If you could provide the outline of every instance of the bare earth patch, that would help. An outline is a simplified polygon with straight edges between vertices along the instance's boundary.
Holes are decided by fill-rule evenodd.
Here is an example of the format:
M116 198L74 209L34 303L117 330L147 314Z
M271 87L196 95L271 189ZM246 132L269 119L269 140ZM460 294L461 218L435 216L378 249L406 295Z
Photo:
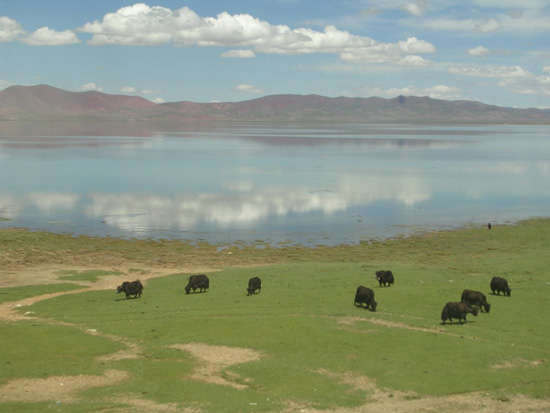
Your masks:
M111 410L119 413L126 412L168 412L191 413L198 413L198 410L190 408L180 408L174 403L161 404L151 400L143 398L140 394L129 393L125 394L117 395L116 399L110 399L115 404L124 404L130 407L125 408L119 408Z
M495 365L491 367L494 369L503 369L523 367L535 367L547 361L543 359L537 360L515 359L516 360L505 361Z
M438 397L432 396L419 397L413 393L387 391L378 387L374 379L353 372L337 373L324 369L316 370L316 373L325 375L337 382L350 386L353 390L364 391L366 400L365 404L359 408L338 408L331 411L335 413L379 412L383 413L398 412L403 413L426 412L442 412L455 413L468 411L486 413L523 412L540 413L550 411L550 401L529 398L522 395L510 395L506 401L499 400L489 396L485 393L479 392L461 395L442 396ZM323 412L304 406L298 408L297 402L293 402L295 410L310 413L318 413Z
M239 389L244 389L249 386L236 381L243 381L237 374L231 374L231 381L223 376L223 370L231 366L257 360L262 356L259 352L251 349L209 345L202 343L188 343L186 344L175 344L168 347L186 351L199 361L199 365L193 372L190 378L196 380L222 385L230 386Z
M78 393L84 390L95 387L103 387L120 383L130 377L129 373L125 371L115 370L108 370L101 376L86 375L72 376L54 376L43 379L17 379L9 382L0 387L0 402L32 402L51 401L72 402L78 400Z
M476 340L480 338L450 332L443 328L430 328L420 327L404 323L384 320L373 317L366 318L358 317L340 317L336 319L338 323L347 327L347 328L351 327L358 322L367 322L371 324L391 328L398 328L434 334L443 334Z

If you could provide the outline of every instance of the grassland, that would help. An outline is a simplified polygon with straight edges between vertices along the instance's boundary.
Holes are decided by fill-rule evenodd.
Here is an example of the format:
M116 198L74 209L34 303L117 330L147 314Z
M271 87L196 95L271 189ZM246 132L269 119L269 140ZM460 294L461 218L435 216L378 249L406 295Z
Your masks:
M0 230L0 324L3 332L0 350L0 411L181 411L185 412L372 411L550 411L550 338L548 300L550 293L550 219L536 219L512 225L434 233L350 246L308 248L296 246L273 247L262 243L215 246L204 243L77 237L16 229ZM446 301L459 301L463 288L483 291L492 305L490 312L468 317L467 324L441 325L440 312ZM358 284L374 289L378 306L375 313L353 306L353 297ZM118 283L139 278L146 285L142 298L125 300L114 292ZM185 295L184 290L189 274L207 272L212 284L207 293ZM493 276L507 277L512 289L511 297L491 295L488 283ZM380 288L373 275L377 269L392 269L396 279L395 286ZM247 280L258 275L264 283L261 294L246 296Z

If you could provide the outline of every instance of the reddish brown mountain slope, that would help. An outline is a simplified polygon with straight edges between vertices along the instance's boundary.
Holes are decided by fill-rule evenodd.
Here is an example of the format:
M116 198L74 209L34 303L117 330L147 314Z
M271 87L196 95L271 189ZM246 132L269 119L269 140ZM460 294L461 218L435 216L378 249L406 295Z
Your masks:
M433 99L426 97L407 97L401 96L391 99L373 98L350 98L342 97L332 98L316 95L276 95L240 102L210 103L178 102L157 104L137 96L113 95L93 91L87 92L71 92L45 85L31 86L12 86L0 92L0 120L80 119L129 120L181 120L185 119L202 120L315 121L377 122L392 123L406 122L465 123L531 123L550 124L550 110L505 108L471 101L450 101Z

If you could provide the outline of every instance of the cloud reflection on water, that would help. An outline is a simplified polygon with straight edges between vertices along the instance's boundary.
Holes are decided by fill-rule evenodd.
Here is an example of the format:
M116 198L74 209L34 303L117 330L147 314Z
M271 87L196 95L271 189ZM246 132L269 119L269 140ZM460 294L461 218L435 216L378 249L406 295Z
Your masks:
M34 192L27 195L29 203L44 213L51 213L56 211L73 209L80 199L80 195L74 194L54 192L50 193L46 192Z
M96 125L88 125L91 129L48 130L26 137L0 134L0 217L4 227L15 226L101 235L163 237L199 236L211 240L221 234L226 239L254 233L251 237L268 238L276 231L279 237L308 237L313 234L324 243L327 238L354 240L373 234L395 235L395 228L464 224L487 219L512 219L543 215L549 200L550 151L545 127L451 127L364 125L336 125L292 127L261 125L221 125L215 124L156 132L152 129L137 133L135 124L122 135L96 136Z
M212 223L222 228L255 222L272 217L283 217L292 214L308 214L315 212L328 216L345 211L352 207L368 205L380 200L390 200L410 206L429 199L430 191L419 179L412 177L396 180L392 178L374 177L366 178L360 175L346 177L335 189L319 189L315 187L289 186L279 186L252 188L250 182L242 186L238 184L238 191L227 193L187 193L170 196L154 194L112 194L97 192L90 195L91 203L84 208L87 215L96 219L103 219L106 224L115 226L124 230L131 230L135 227L142 228L175 228L192 229L201 223Z

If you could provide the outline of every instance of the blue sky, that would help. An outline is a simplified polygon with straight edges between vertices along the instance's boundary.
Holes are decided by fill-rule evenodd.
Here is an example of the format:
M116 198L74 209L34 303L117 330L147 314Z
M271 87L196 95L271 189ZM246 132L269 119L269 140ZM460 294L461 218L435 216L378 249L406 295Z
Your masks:
M71 91L99 90L106 93L138 95L157 102L193 101L198 102L241 101L274 94L318 94L326 96L370 97L421 96L453 100L465 99L503 106L550 108L550 2L546 0L333 0L161 0L143 2L111 0L0 0L0 89L13 85L47 84Z

